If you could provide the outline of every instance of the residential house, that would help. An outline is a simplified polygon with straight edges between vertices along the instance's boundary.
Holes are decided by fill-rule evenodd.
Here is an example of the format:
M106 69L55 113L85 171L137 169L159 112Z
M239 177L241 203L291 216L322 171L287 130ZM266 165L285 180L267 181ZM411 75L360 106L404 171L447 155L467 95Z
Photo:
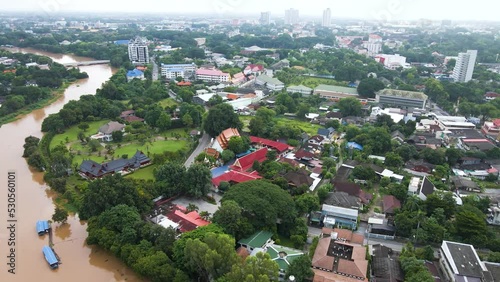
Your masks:
M261 149L242 157L237 159L232 166L230 166L231 169L239 171L246 171L251 170L254 163L256 161L260 163L264 162L267 158L267 154L268 150L267 148L261 148Z
M312 136L308 141L309 144L318 145L323 145L324 141L325 141L325 137L320 135L314 135L316 136Z
M112 135L113 132L121 131L124 132L125 125L115 121L112 121L100 127L97 134L90 137L94 139L102 141L110 142L113 140Z
M213 68L201 68L195 71L196 78L197 80L201 80L207 82L216 82L220 83L225 82L229 82L230 80L230 75L229 73L225 73L220 70Z
M332 127L328 127L330 128L319 128L317 132L318 135L322 136L327 139L331 139L333 136L335 132L335 129Z
M422 200L426 200L428 195L432 194L436 189L433 183L425 176L422 179L418 177L412 177L412 178L408 187L408 195L415 195Z
M480 259L473 245L447 241L443 241L439 253L439 259L440 267L447 280L452 282L465 281L473 281L482 282L493 281L492 275L488 270L485 265Z
M322 206L322 210L321 214L323 226L330 228L338 227L351 229L354 230L357 228L358 213L358 209L353 209L334 206L323 204Z
M349 182L335 182L335 179L332 181L334 186L334 190L338 192L344 192L352 196L358 197L361 201L363 204L367 204L372 200L373 196L372 194L363 191L359 185L355 183Z
M197 211L192 211L188 213L185 207L180 206L176 206L165 215L170 221L176 224L176 229L182 232L187 232L192 231L199 227L208 225L210 222L204 219L199 215Z
M469 178L467 178L459 176L455 176L451 177L451 179L456 190L462 190L472 192L481 192L481 190L477 183L476 183Z
M151 161L143 152L137 151L134 156L129 159L119 159L111 161L106 163L100 164L94 161L90 160L84 160L79 168L79 174L84 178L92 180L97 178L101 178L108 175L119 174L126 174L145 166L149 165Z
M247 78L244 73L241 72L239 73L234 74L231 80L231 82L232 84L237 86L242 84L247 81Z
M271 65L270 69L274 71L281 70L285 68L290 68L290 61L286 59L283 59L276 63L272 65Z
M145 79L144 74L145 73L137 69L132 70L128 71L126 75L128 83L134 79L138 79L143 80Z
M313 281L368 281L367 277L368 263L366 259L366 250L363 244L364 239L363 235L350 232L352 231L341 229L332 229L323 228L323 233L320 238L312 260L312 266L315 275Z
M406 138L405 137L400 131L397 130L391 133L391 140L395 140L397 142L401 145L401 144L405 143Z
M469 151L473 151L475 150L479 151L486 152L497 147L490 140L486 139L460 139L460 143L459 144L464 148Z
M255 82L257 85L261 85L264 86L270 90L275 91L279 91L286 87L285 86L284 83L275 78L273 78L267 75L264 74L257 77L256 78Z
M342 122L342 113L338 111L330 111L332 112L327 112L325 116L326 116L327 119L332 120L338 120L341 124Z
M233 137L240 137L240 135L239 131L235 128L228 128L220 133L214 141L211 147L212 148L216 149L217 151L221 153L228 148L228 144L230 139Z
M395 210L401 208L401 204L399 200L395 197L392 195L384 195L383 198L383 213L385 213L387 217L387 215L394 215Z
M500 97L500 94L498 93L492 92L487 92L484 96L484 98L486 101L490 101L495 99L499 97Z
M349 195L348 193L344 192L340 192L334 191L336 192L330 192L324 202L324 203L328 205L335 206L352 209L358 209L358 210L363 208L363 204L359 198L360 197Z
M144 120L145 119L136 116L134 110L126 110L128 111L123 111L120 115L120 119L121 119L129 123L136 122L143 122Z
M495 138L495 140L498 136L500 132L500 119L495 119L491 121L485 121L481 129L482 133L486 135L489 135Z
M311 95L313 89L305 86L303 85L299 85L297 86L291 86L287 87L287 92L290 93L299 93L303 96L301 97L307 97Z
M243 73L247 76L252 75L257 76L263 73L265 69L263 65L259 64L250 64L244 68Z
M389 222L389 219L381 217L371 217L368 219L367 236L370 238L377 238L387 240L393 240L395 237L396 228L393 224L393 221Z
M399 254L393 251L392 249L380 244L370 245L370 253L372 258L371 263L371 269L373 282L404 282L404 275L399 262Z
M350 97L354 97L356 98L358 97L358 93L356 88L344 87L340 86L324 85L322 84L317 86L314 90L313 94L318 95L322 98L324 98L337 101L342 98Z
M408 172L418 175L423 175L421 176L427 175L431 173L435 166L435 165L426 162L422 160L409 160L411 161L407 162L405 166Z
M314 178L310 177L310 172L304 169L300 169L296 171L290 171L283 175L283 179L284 177L288 182L289 186L298 187L304 185L308 187L312 186L314 182Z

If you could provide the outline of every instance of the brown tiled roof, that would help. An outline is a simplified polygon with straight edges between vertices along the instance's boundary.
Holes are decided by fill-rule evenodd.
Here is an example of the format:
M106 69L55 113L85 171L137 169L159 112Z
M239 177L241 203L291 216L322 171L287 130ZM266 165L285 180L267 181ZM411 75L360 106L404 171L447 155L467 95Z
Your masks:
M365 277L368 264L369 263L365 260L356 260L352 261L343 259L340 259L338 263L337 272L358 277Z
M240 135L237 129L235 128L229 128L221 132L217 138L217 140L223 150L226 150L228 146L228 143L231 137L239 137Z
M401 208L401 204L399 200L392 195L385 195L383 198L383 212L386 213L393 213L395 209L397 209Z
M319 240L318 244L313 257L312 261L312 265L315 267L328 270L333 271L334 263L334 257L332 256L328 256L327 253L330 245L331 239L330 237L326 237Z
M287 181L297 187L302 185L304 184L308 186L308 187L312 185L314 181L314 179L309 176L309 172L303 169L299 169L298 171L291 171L287 173L283 176Z

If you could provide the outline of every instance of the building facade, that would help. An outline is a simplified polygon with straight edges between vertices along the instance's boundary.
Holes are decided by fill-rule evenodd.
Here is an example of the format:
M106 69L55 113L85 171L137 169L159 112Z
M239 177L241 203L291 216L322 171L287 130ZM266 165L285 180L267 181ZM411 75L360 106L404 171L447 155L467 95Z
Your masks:
M148 50L147 41L145 38L137 37L136 38L129 41L128 46L128 50L129 60L134 63L149 63L149 55Z
M328 8L327 9L323 11L322 26L325 27L330 27L331 25L331 10L332 9Z
M220 70L216 69L206 69L202 68L197 70L196 71L196 78L197 80L201 80L207 82L219 82L217 83L225 82L229 82L230 80L230 75L229 73L225 73Z
M453 72L452 76L455 82L466 82L471 81L477 56L477 50L467 50L467 53L459 53Z
M259 21L261 25L269 25L270 23L270 12L268 11L266 12L261 12L261 15Z
M407 108L417 108L421 109L425 108L428 96L420 92L412 91L407 91L391 89L384 89L376 93L376 102L383 105L388 106L393 106Z
M196 70L196 64L192 63L193 64L162 64L161 67L161 76L162 76L168 79L175 79L178 77L186 78L193 74Z
M285 10L285 24L290 25L297 24L299 21L299 10L295 9L292 8L292 9Z

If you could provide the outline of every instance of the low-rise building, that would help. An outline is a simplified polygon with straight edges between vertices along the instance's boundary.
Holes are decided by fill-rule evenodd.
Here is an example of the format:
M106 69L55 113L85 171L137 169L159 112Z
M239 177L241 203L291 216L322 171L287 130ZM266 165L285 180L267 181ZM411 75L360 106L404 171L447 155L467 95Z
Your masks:
M291 86L287 87L287 92L290 93L300 93L303 97L307 97L311 95L313 89L305 86L303 85L300 85L296 86Z
M145 166L149 165L151 161L143 152L137 151L134 156L129 159L123 159L123 158L100 164L94 161L90 160L84 160L79 168L79 173L83 178L92 180L94 179L101 178L105 176L117 174L126 174Z
M387 106L391 106L409 108L418 108L422 109L426 107L428 96L421 92L411 91L398 90L394 89L384 89L376 92L376 102L383 105Z
M495 138L495 140L498 136L500 132L500 119L493 119L495 120L483 122L484 123L481 129L482 133L486 135L489 135Z
M195 71L197 81L198 80L201 80L207 82L220 82L218 83L225 82L229 82L230 80L230 74L214 68L201 68Z
M112 121L100 127L97 134L91 136L90 138L92 139L99 140L105 142L109 142L113 141L113 140L112 136L113 132L119 131L124 132L125 126L125 125L118 122Z
M196 68L196 64L192 63L193 64L161 64L161 76L171 80L174 80L178 77L186 78L193 74L195 72Z
M408 187L408 195L415 195L422 200L426 200L428 195L432 194L435 190L436 189L433 183L425 176L422 179L418 177L412 177L412 178Z
M358 93L356 88L337 86L320 84L315 88L313 93L314 95L318 95L322 98L333 100L337 101L343 98L349 97L353 97L357 98L358 97Z
M473 281L482 282L493 281L493 277L479 257L473 245L447 241L443 241L439 253L439 259L441 270L448 280L452 282L467 281Z
M228 148L228 144L230 139L233 137L240 137L240 135L239 131L235 128L228 128L220 133L214 141L211 147L221 153Z
M341 228L346 228L354 230L357 228L358 210L356 209L346 208L334 206L323 204L322 207L322 218L323 226L330 228L340 227Z
M135 69L127 72L126 77L127 77L127 81L129 82L134 79L138 79L143 80L145 79L144 74L145 73L137 69Z
M286 87L285 86L284 83L279 80L275 78L273 78L267 75L263 74L264 75L257 76L255 82L258 85L262 85L269 89L270 90L275 91L279 91Z

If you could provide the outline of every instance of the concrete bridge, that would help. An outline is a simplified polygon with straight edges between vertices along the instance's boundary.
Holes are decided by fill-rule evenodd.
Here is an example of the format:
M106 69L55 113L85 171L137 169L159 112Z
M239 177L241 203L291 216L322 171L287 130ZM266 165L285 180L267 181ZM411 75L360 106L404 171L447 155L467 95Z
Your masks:
M102 64L106 64L110 63L110 60L97 60L93 61L89 61L75 62L62 64L66 67L71 67L86 66Z

